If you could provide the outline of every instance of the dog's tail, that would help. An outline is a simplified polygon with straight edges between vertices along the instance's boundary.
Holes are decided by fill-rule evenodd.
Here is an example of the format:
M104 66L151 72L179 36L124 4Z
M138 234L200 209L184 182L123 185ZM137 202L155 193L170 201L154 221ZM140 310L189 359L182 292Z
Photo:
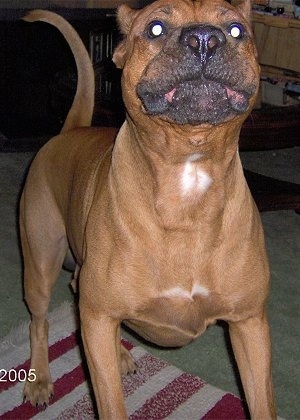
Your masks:
M95 84L93 67L87 51L81 39L73 27L63 18L58 14L45 10L32 10L22 19L29 22L43 21L55 26L62 34L66 40L74 56L77 68L77 72L78 76L76 93L73 102L62 129L61 132L65 132L73 128L79 127L90 126L92 119L94 106Z

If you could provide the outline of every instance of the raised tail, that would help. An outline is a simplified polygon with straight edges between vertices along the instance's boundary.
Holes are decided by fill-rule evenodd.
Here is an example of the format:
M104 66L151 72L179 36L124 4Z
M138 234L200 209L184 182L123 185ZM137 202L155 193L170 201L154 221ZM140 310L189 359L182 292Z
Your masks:
M73 102L61 131L61 132L65 132L71 129L79 127L90 126L92 120L94 105L95 86L94 71L89 55L80 37L73 27L63 18L58 14L45 10L32 10L22 19L29 22L41 21L46 22L56 27L63 35L70 47L75 59L78 77L76 93Z

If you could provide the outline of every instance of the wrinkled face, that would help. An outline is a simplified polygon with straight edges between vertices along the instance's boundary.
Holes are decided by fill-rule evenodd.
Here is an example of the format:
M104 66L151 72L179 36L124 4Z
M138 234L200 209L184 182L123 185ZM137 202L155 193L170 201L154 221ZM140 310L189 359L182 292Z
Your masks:
M248 112L253 104L259 83L259 70L254 46L245 8L237 9L222 1L214 0L193 1L187 0L168 1L161 0L132 15L129 32L123 43L124 76L123 89L125 101L140 107L141 112L178 124L209 124L216 125ZM114 60L118 65L118 57Z

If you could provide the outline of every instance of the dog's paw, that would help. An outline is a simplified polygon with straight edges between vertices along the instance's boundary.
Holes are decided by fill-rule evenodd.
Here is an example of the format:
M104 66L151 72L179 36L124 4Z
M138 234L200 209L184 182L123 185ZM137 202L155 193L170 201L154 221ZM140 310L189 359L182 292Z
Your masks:
M136 373L137 367L134 360L131 355L129 351L122 345L121 346L121 373L122 375L126 375L132 373Z
M29 401L34 406L39 407L37 406L48 407L50 398L54 395L54 388L51 380L37 380L33 382L27 381L24 388L23 393L23 401L25 402Z

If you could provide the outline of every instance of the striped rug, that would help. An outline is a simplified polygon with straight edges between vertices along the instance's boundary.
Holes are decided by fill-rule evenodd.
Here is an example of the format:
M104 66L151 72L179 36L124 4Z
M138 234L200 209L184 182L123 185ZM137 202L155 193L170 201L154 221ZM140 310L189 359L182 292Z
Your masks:
M127 341L122 341L131 352L136 362L138 369L137 373L124 377L123 384L125 399L129 418L138 420L145 419L215 419L246 419L240 399L206 383L200 378L184 372L165 361L155 357L141 347L133 345ZM28 403L22 404L22 395L23 383L18 381L8 381L8 374L0 383L0 419L79 419L92 419L96 417L88 373L83 356L77 344L80 340L73 308L69 304L65 304L50 315L50 349L49 353L51 373L55 388L55 395L51 403L45 411L37 410ZM24 325L13 332L0 344L0 352L1 368L12 374L10 376L13 380L15 372L22 372L29 369L29 359L28 325Z

